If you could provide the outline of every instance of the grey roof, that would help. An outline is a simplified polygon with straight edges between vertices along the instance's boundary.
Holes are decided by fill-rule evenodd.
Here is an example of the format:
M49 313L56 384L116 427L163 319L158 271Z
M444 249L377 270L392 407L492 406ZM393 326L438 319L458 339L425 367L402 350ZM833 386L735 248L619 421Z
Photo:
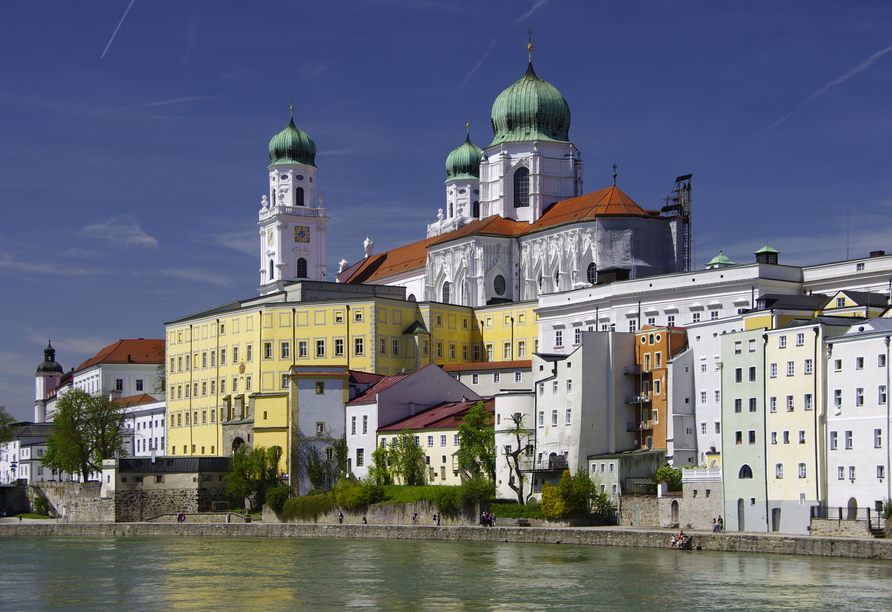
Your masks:
M184 457L180 458L166 457L158 457L153 464L150 458L123 458L118 460L118 471L130 473L187 473L210 472L229 472L229 457Z
M24 438L39 437L45 438L53 432L54 426L52 423L20 423L19 426L13 432L14 437L20 439Z
M830 298L823 294L814 294L810 295L800 294L772 294L768 293L758 297L757 302L765 302L765 309L807 310L820 310L826 305Z
M808 326L812 326L816 324L821 324L827 326L838 326L849 327L857 323L865 321L860 317L842 316L834 316L823 315L816 317L807 319L803 318L797 318L782 326L778 329L792 328Z
M888 301L887 296L878 293L846 290L842 290L839 292L845 295L855 302L857 306L888 306Z

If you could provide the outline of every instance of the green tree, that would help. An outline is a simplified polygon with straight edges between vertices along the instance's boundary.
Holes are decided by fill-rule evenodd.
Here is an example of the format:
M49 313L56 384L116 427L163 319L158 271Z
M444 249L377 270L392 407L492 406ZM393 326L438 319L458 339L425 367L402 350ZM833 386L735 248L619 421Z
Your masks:
M13 435L15 419L6 411L5 407L0 406L0 447L13 440Z
M613 510L613 504L606 493L600 493L598 483L591 478L584 467L580 467L575 475L571 475L570 470L565 470L559 483L555 488L546 483L543 486L542 511L547 519L556 519L587 515L593 510L605 514Z
M393 480L390 468L388 465L389 457L387 451L383 448L377 448L372 454L372 462L368 469L368 474L367 481L375 485L389 485L393 484Z
M683 489L682 482L682 478L683 474L681 469L673 468L667 464L659 467L654 476L654 482L658 484L664 481L667 483L667 487L669 491L680 491Z
M53 419L53 432L47 437L47 450L42 460L44 466L80 475L85 482L90 474L101 472L102 461L124 453L122 434L125 427L125 406L103 394L91 395L79 389L74 389L62 395L56 402L56 409Z
M345 435L331 443L333 448L336 468L338 475L345 474L347 470L349 450Z
M426 467L424 450L415 443L413 434L407 428L396 437L390 447L388 454L391 464L391 474L394 480L398 480L403 485L417 486L426 484Z
M491 481L495 480L496 465L495 454L495 434L492 414L485 410L485 404L481 401L473 406L458 427L459 441L459 447L458 456L462 471L467 480L479 475L486 477Z
M234 497L250 499L253 510L262 507L266 500L266 492L271 488L278 486L281 474L280 463L283 451L280 446L267 447L258 446L250 449L245 445L240 445L230 459L229 473L223 477L227 482L227 493Z
M307 452L306 463L306 472L309 480L314 489L322 489L325 482L329 467L327 462L323 460L318 452L314 447L310 447Z
M509 470L508 486L516 493L519 506L525 504L524 493L524 484L526 479L524 468L527 462L523 459L531 452L529 445L533 432L524 426L524 414L516 413L511 416L511 427L505 434L513 437L515 444L506 445L504 451Z

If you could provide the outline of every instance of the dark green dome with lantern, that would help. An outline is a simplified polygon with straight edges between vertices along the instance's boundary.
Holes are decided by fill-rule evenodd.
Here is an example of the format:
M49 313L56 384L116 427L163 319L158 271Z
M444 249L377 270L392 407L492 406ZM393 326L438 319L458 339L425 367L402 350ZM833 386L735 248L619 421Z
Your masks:
M455 180L479 180L479 170L483 152L482 150L472 143L468 134L464 143L450 153L446 159L447 182Z
M37 368L36 374L62 374L64 373L61 365L55 362L55 351L49 342L47 347L44 351L44 360Z
M277 134L270 140L269 147L270 166L282 164L303 164L315 167L315 159L316 147L312 138L294 125L293 117L286 128Z
M522 78L502 92L494 102L491 115L494 136L492 145L510 142L536 141L569 142L569 129L571 117L568 103L556 88L540 78L535 72L531 61L526 72Z

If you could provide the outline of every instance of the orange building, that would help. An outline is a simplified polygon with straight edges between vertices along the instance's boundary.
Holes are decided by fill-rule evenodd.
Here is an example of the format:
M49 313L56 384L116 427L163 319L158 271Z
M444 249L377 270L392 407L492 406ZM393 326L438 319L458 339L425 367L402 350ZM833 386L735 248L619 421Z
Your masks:
M629 427L630 431L635 430L638 448L667 449L667 434L669 419L668 399L670 390L667 379L667 364L670 359L686 349L687 345L686 331L682 328L669 327L655 328L646 326L636 334L635 351L635 365L627 371L628 375L635 377L635 393L628 402L636 406L636 419Z

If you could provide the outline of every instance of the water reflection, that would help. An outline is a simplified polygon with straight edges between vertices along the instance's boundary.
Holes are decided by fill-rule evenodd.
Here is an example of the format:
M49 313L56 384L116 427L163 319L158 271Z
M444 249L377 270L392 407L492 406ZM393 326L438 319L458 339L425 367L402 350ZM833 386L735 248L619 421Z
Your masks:
M203 538L0 538L3 553L0 577L3 610L218 610L223 606L240 610L292 610L303 606L314 610L369 609L454 611L566 609L570 610L715 609L775 610L783 607L816 610L879 610L892 608L892 563L879 561L603 547L415 541Z

